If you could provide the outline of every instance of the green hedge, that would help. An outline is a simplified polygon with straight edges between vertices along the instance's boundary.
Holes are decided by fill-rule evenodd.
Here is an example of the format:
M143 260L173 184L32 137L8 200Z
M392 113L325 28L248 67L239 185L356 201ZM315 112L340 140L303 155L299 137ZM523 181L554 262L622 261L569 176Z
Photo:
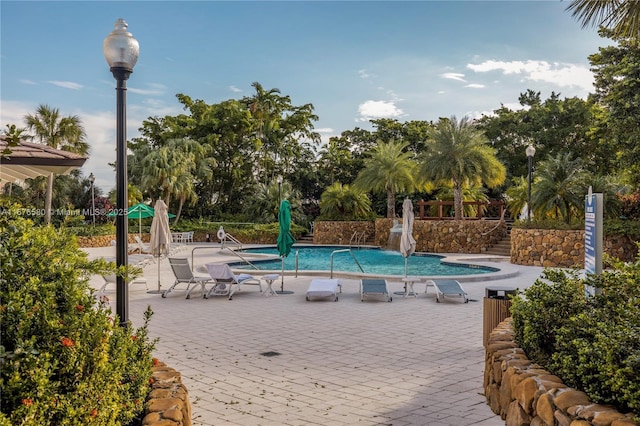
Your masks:
M630 411L640 417L640 258L632 263L612 262L614 268L597 276L579 277L576 273L553 270L546 271L544 277L513 300L512 309L513 324L516 340L530 359L562 378L566 385L585 391L593 402L614 405L622 411ZM601 294L591 297L585 296L585 284L601 289Z
M119 326L119 320L104 301L96 301L94 293L88 286L89 275L115 268L102 261L88 261L85 254L77 248L74 238L63 230L58 231L51 227L34 227L30 220L5 215L0 218L0 262L2 269L0 280L0 373L1 403L0 424L27 425L126 425L143 410L151 376L153 342L148 341L147 326L152 312L147 310L143 327L137 328Z

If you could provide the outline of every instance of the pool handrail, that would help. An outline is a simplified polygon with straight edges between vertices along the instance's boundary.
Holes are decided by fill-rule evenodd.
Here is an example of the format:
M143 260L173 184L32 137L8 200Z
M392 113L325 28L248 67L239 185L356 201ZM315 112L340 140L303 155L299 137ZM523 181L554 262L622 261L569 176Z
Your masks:
M222 248L226 248L225 244L228 240L232 242L233 244L237 245L239 249L242 249L242 243L237 239L229 233L225 233L224 236L225 237L221 240L221 244Z
M332 251L331 255L330 256L330 278L333 279L333 258L334 254L342 252L349 252L362 273L364 273L364 271L362 267L355 256L350 248L348 249L340 249Z
M353 242L355 238L355 246L360 247L366 240L366 231L359 232L355 230L351 237L349 242L349 246L354 246Z
M259 270L259 268L234 250L228 247L220 247L220 250L228 249L230 252L238 257L244 262L256 270ZM202 249L219 248L217 247L194 247L192 250L191 257L191 261L192 269L193 271L194 265L194 251L198 249Z

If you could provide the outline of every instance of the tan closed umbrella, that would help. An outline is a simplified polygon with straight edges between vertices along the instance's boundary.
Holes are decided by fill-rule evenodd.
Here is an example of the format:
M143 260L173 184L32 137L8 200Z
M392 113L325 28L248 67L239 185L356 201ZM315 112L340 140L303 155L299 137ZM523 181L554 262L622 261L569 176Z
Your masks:
M414 218L413 205L410 199L406 198L403 203L403 218L402 231L400 243L400 251L405 260L405 277L407 276L408 268L408 258L415 252L416 246L416 242L412 235Z
M159 259L157 259L158 267L158 289L154 291L150 291L150 293L162 293L160 281L160 256L169 254L172 238L169 223L168 209L163 200L159 199L156 203L154 208L155 212L151 226L151 236L149 245L153 255Z

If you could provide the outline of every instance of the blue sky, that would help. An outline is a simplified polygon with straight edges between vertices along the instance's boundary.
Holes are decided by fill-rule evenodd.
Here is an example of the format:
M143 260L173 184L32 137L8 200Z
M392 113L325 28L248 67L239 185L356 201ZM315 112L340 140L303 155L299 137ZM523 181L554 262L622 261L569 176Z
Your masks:
M0 2L1 35L0 77L1 127L9 123L23 126L23 117L43 103L60 109L63 115L79 115L86 129L92 152L82 171L96 175L96 185L107 191L115 186L115 173L108 163L115 161L115 83L104 58L101 45L117 18L124 18L140 46L140 58L127 84L128 139L135 136L142 121L151 116L175 115L183 112L174 95L181 93L212 103L253 94L251 82L260 82L265 89L278 88L297 105L312 103L319 118L315 125L324 140L356 127L370 129L369 119L386 117L400 120L433 120L454 115L476 117L505 105L516 109L519 94L529 89L540 91L545 99L553 90L567 97L584 97L593 90L588 56L611 42L598 36L595 28L583 29L565 10L569 1L284 1L203 1L185 2L163 1L66 1L4 1Z

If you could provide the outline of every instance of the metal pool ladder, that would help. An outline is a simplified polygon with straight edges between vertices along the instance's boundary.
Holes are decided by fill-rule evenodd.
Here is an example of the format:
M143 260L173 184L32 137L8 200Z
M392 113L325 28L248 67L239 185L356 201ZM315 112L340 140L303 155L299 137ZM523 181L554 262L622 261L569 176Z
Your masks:
M334 254L342 252L349 252L349 253L352 257L362 273L364 273L364 271L362 267L353 253L351 249L339 249L333 251L330 256L330 278L333 278L333 258Z

